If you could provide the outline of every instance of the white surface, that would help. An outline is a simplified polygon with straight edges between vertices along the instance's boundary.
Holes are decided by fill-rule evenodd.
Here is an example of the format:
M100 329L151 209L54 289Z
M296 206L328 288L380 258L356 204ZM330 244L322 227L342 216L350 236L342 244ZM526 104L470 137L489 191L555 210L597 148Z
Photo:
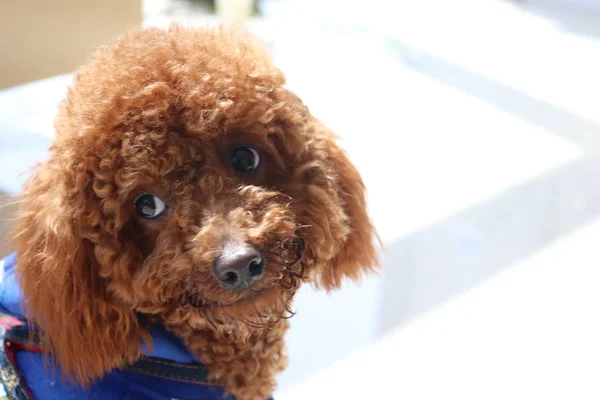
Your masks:
M595 80L596 72L552 69L556 75L539 74L530 68L516 68L525 61L540 68L553 59L522 56L533 47L529 37L520 42L512 30L515 23L520 34L527 37L527 16L512 5L486 2L482 5L471 2L386 2L384 14L374 6L348 2L327 12L327 3L341 5L335 2L301 3L294 9L278 9L275 1L269 17L284 19L285 11L297 18L315 14L323 21L338 21L340 25L326 29L315 23L309 27L284 30L278 35L285 44L277 48L277 60L287 74L290 84L315 113L343 137L345 146L361 171L368 187L372 215L390 252L386 256L383 278L371 278L362 287L348 286L329 297L304 287L294 305L299 314L293 318L288 340L291 366L280 377L280 393L342 356L378 338L381 321L395 318L393 305L382 304L384 291L406 291L391 298L405 301L396 305L398 312L408 315L421 313L424 304L434 304L445 297L438 293L454 293L469 287L487 266L477 264L477 259L494 258L494 252L511 252L503 246L506 238L498 237L494 247L481 248L481 242L494 234L482 239L478 224L456 223L454 235L458 247L467 235L471 252L451 249L459 254L452 260L436 259L436 265L424 265L419 261L429 255L396 244L408 236L451 216L471 208L564 167L582 156L584 148L564 133L572 123L568 116L541 107L549 100L559 105L567 99L574 108L579 105L577 96L560 97L560 88L550 97L556 81L571 82L572 73L579 72L578 80ZM444 63L455 63L469 74L474 70L485 77L499 70L518 85L530 78L548 90L543 93L533 92L531 85L519 86L516 95L494 77L495 86L463 81ZM546 222L528 228L531 238L515 244L519 250L538 244L536 230L552 230L560 217L547 214ZM538 41L567 47L569 34L546 30L536 31L536 24L529 26ZM378 41L377 35L345 26L354 9L357 23L392 36L398 42ZM587 47L585 38L575 40L580 46L569 50L570 57L581 63L598 44ZM446 243L437 251L433 242L439 238L426 232L418 243L428 251L446 252ZM412 278L423 286L408 289L404 282L389 282L398 276ZM500 215L492 208L488 218L512 219L511 212L505 206ZM339 395L327 395L317 390L303 393L309 398L345 398ZM524 97L524 105L516 104L516 114L509 109L515 97ZM363 379L348 387L372 387L370 379ZM530 218L526 211L515 209L513 214L525 219ZM484 92L488 99L473 94L470 85ZM497 7L510 9L512 13L496 14ZM582 94L584 90L580 83L573 91ZM459 65L455 57L469 55ZM540 102L532 95L549 96ZM493 65L495 71L477 68ZM410 257L402 252L407 250L416 255ZM514 232L513 236L521 238L521 232ZM506 38L501 49L496 45ZM594 97L598 92L584 93Z
M32 134L51 138L54 134L53 123L57 113L59 104L64 98L72 80L72 73L48 78L0 91L0 106L2 110L2 117L0 121L0 131L3 135L10 135L12 126Z
M438 57L502 84L594 121L600 121L595 105L600 100L600 80L596 79L600 64L600 54L597 50L600 33L598 21L600 5L597 1L545 0L433 0L403 1L373 0L367 5L359 1L333 0L294 0L296 8L283 7L287 2L273 2L273 11L295 15L297 21L304 17L312 20L334 21L342 25L353 24L384 33L401 41L404 45L426 50Z
M2 112L0 116L0 190L15 195L24 181L30 168L46 156L46 150L54 133L53 122L58 111L59 104L66 94L67 89L71 82L72 76L68 74L49 78L12 88L0 91L0 108Z
M522 261L461 296L432 311L374 344L320 372L304 383L279 396L279 400L330 399L499 399L600 399L600 316L599 312L600 252L597 241L600 236L600 220L597 220L530 258Z
M372 42L322 36L319 43L323 46L311 49L311 57L326 59L325 51L334 46L340 50L335 59L325 64L303 60L304 54L295 52L295 41L289 37L289 52L280 47L277 59L289 78L290 86L297 91L312 111L343 137L343 144L361 172L369 190L371 214L385 243L389 245L411 233L493 196L576 159L582 154L581 148L571 142L495 108L491 105L428 78L409 68L399 59L393 59L381 48L379 52ZM279 378L282 389L299 381L313 371L376 339L379 334L379 321L387 317L381 313L382 285L381 277L373 277L359 286L349 285L329 296L306 287L299 292L294 308L299 312L291 321L292 327L288 336L290 367ZM384 268L403 268L393 262L393 254L389 254ZM354 91L348 96L349 85ZM343 46L353 46L352 52ZM372 71L367 77L362 71Z
M342 135L344 144L359 168L369 189L372 215L384 240L389 242L432 223L546 171L572 161L581 155L581 148L566 140L504 112L491 105L429 79L397 62L370 79L370 87L356 92L356 98L341 95L353 75L366 67L359 64L337 74L333 71L324 71L322 76L328 76L326 103L335 102L336 106L329 109L322 96L314 92L304 97L305 101ZM356 99L381 98L380 102L361 102ZM386 99L382 87L397 95ZM315 77L309 70L305 77ZM382 174L387 175L388 179L382 179ZM298 72L294 78L303 76ZM300 88L309 86L298 84Z

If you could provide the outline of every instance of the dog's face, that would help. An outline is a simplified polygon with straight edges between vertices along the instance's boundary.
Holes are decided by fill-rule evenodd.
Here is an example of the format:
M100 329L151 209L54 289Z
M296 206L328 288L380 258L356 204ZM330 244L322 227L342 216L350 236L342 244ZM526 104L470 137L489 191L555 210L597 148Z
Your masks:
M198 314L203 315L216 308L229 308L228 315L235 320L264 316L270 321L275 314L281 314L301 280L307 278L315 264L312 257L304 256L305 250L318 255L322 244L306 236L309 220L320 216L321 210L305 209L302 194L295 192L300 188L289 172L294 170L294 155L288 154L268 126L253 126L225 128L212 138L169 132L165 144L168 150L150 139L136 154L150 160L139 169L140 161L133 162L131 168L136 178L127 184L128 193L122 193L121 213L126 216L128 233L126 237L138 251L138 266L124 279L115 280L109 287L114 293L143 313L161 315L168 323L173 318L184 318ZM176 157L167 160L159 154L171 154ZM138 182L139 176L145 176L144 182Z
M48 160L39 167L23 193L23 211L18 230L19 272L31 315L39 323L54 354L63 361L63 369L83 382L98 373L89 363L104 371L119 364L140 334L140 313L170 325L185 324L198 329L235 329L250 332L273 323L287 314L294 293L303 281L312 281L327 289L337 288L344 277L356 278L378 262L373 242L376 234L366 212L364 189L359 174L336 144L334 136L313 117L299 99L285 87L284 76L272 64L266 52L247 35L225 30L188 31L175 28L168 31L151 30L133 34L100 51L78 74L56 122L57 135ZM74 329L85 338L85 345L73 338Z
M115 175L127 171L118 183L111 179L101 184L102 189L110 186L116 189L110 196L117 209L102 216L105 221L119 221L120 240L129 244L127 265L108 259L100 263L106 269L103 273L113 294L140 312L159 316L168 324L185 320L203 328L207 319L218 324L246 321L258 325L275 321L283 316L295 291L303 280L310 279L319 266L331 260L342 247L349 233L348 216L338 196L341 189L335 181L332 167L315 155L310 147L310 132L305 131L307 114L303 106L283 88L270 81L273 92L252 94L252 83L229 78L234 89L244 93L244 106L227 109L208 109L220 121L219 125L208 128L185 124L174 129L168 122L151 128L151 134L140 134L136 128L122 134L126 139L112 150L113 154L100 157L105 160L118 160ZM96 256L112 255L112 243L102 240L96 244ZM265 122L257 122L264 117L265 110L274 114ZM202 89L210 92L217 90L206 83ZM311 195L324 197L317 205ZM176 113L167 119L180 120L181 116Z

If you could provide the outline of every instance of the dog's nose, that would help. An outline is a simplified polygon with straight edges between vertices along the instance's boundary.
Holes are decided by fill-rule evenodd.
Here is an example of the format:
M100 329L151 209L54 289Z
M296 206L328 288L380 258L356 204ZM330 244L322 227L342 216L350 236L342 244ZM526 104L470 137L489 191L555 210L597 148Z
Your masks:
M226 246L223 252L215 261L213 265L213 272L216 278L225 286L232 289L240 290L249 288L259 281L264 271L264 260L260 252L254 247L243 243L242 245Z

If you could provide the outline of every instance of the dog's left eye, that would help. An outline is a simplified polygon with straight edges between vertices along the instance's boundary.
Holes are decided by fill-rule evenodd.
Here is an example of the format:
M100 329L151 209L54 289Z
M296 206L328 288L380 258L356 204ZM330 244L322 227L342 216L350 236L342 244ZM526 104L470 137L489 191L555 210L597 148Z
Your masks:
M146 193L137 197L134 203L137 214L142 218L147 219L153 219L158 217L166 210L166 206L164 202L159 198L152 194Z
M233 149L231 157L232 165L237 172L246 173L255 171L259 168L260 164L260 155L257 150L251 147L247 146L241 146Z

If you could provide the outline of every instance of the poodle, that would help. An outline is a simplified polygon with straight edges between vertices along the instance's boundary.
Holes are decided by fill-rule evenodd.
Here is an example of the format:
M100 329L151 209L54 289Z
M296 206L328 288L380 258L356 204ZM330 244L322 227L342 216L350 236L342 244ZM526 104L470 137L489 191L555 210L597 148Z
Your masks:
M367 213L363 181L329 129L313 116L300 99L286 87L284 75L274 64L265 47L246 32L227 27L194 29L173 26L166 30L154 28L132 32L96 52L78 72L55 121L56 134L47 159L35 167L19 198L20 208L15 233L17 278L23 293L26 318L36 326L43 351L71 382L86 387L109 373L137 362L153 344L149 326L159 325L182 340L186 348L208 369L208 379L239 400L262 400L270 397L275 387L275 377L288 364L284 341L295 293L305 281L327 291L339 288L346 278L355 280L378 267L380 241Z

